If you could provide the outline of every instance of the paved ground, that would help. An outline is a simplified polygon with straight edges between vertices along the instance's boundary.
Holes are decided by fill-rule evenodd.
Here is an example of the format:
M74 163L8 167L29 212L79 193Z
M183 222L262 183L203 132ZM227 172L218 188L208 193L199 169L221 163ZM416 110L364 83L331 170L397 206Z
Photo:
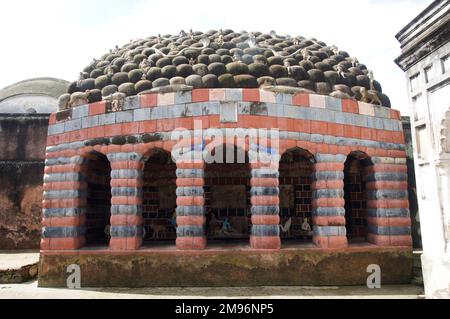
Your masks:
M17 251L13 253L12 252L0 251L0 271L4 270L19 269L25 266L35 264L39 262L39 251Z
M257 298L264 298L283 299L287 298L300 299L332 299L339 298L362 299L383 299L387 298L404 299L419 299L423 293L423 289L419 286L407 285L401 285L385 286L380 289L369 289L365 287L266 287L249 288L247 287L237 288L159 288L137 289L86 289L78 290L58 289L38 288L36 281L30 283L9 285L0 285L0 299L104 299L181 299L226 298L244 298L248 299Z

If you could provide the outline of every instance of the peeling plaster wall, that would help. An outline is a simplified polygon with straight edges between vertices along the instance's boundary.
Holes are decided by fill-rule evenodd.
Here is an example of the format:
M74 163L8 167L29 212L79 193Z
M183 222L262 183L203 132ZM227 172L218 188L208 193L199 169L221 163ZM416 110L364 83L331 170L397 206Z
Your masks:
M24 115L0 114L0 245L0 249L32 249L39 248L41 229L40 225L42 204L42 194L43 188L42 184L44 169L45 147L49 115Z

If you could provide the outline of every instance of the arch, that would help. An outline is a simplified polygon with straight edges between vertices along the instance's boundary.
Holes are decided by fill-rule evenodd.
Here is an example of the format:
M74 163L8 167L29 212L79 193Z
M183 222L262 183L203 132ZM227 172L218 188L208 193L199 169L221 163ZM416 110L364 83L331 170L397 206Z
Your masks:
M366 179L369 170L373 163L369 155L361 151L352 151L347 157L347 159L344 165L344 188L345 210L345 214L347 235L349 242L356 242L367 241L368 229L368 215L367 204L368 198L367 194Z
M159 243L168 244L175 244L176 236L176 165L173 161L170 153L164 149L158 148L152 148L143 156L141 160L143 164L143 211L144 229L143 244L147 245Z
M82 157L85 157L84 172L87 184L86 195L86 246L101 246L109 244L109 236L108 227L111 223L111 163L105 155L95 151L92 151Z
M245 150L234 145L225 143L212 148L209 154L220 161L211 163L211 160L205 159L206 163L205 170L205 196L206 232L209 245L216 243L226 243L243 241L247 244L250 237L251 217L250 176L251 169L248 154ZM242 153L244 154L243 162L241 157Z
M315 156L306 150L298 147L294 147L285 151L281 156L279 166L280 209L281 225L281 236L282 244L305 242L312 242L312 175L314 171Z

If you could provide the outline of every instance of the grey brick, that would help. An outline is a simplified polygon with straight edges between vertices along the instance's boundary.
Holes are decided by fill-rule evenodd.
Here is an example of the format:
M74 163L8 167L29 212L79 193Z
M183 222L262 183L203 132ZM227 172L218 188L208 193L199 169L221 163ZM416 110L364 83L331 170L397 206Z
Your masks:
M282 108L281 110L278 104L271 103L267 103L267 108L268 116L277 117L282 113Z
M280 234L280 229L279 225L253 225L251 230L252 236L261 237L268 237L279 236Z
M143 227L141 226L112 226L110 230L111 237L124 238L141 237L143 234Z
M345 216L345 208L341 207L318 207L314 209L312 213L313 216Z
M383 119L379 118L375 118L375 128L378 129L382 129L384 128L383 123Z
M327 96L325 100L326 102L326 108L329 109L340 112L342 112L342 100L329 96Z
M55 135L64 133L65 125L64 123L57 123L59 124L54 124L49 126L48 130L48 134L51 135Z
M251 210L252 215L279 215L280 211L280 210L279 206L253 206L252 205Z
M201 237L205 236L205 227L203 226L180 226L178 227L177 228L177 237Z
M176 209L177 216L202 216L205 214L205 210L203 206L178 206Z
M237 104L233 102L229 103L221 103L220 106L220 119L221 123L237 123L238 119Z
M97 114L96 116L92 116L86 117L82 119L82 128L91 128L99 125L99 117Z
M388 119L390 118L390 109L388 108L378 106L374 106L375 116L378 117Z
M134 111L132 110L128 110L130 111L117 112L116 115L116 123L120 123L133 122L133 117Z
M203 112L203 103L192 103L186 105L186 116L189 117L195 117L202 116Z
M64 127L65 132L69 132L77 130L80 130L82 127L82 123L81 119L75 119L77 120L73 120L66 122L65 123L65 129Z
M132 110L139 109L140 107L140 97L138 96L133 96L131 97L127 97L125 100L124 106L123 109L126 110Z
M108 114L103 114L99 115L99 125L108 125L115 124L116 120L116 113L106 113Z
M89 115L89 105L81 105L83 106L76 107L72 109L72 117L73 119L77 119L90 116Z
M311 137L311 142L318 143L323 143L324 139L323 135L319 134L312 134Z
M289 94L279 93L277 94L276 95L276 103L286 105L291 105L293 104L292 100L292 95Z
M243 93L242 89L226 89L226 94L225 96L227 101L242 101L243 99Z
M143 209L141 205L112 205L111 208L111 214L114 215L142 215L143 211Z
M152 117L152 109L150 108L145 108L141 109L137 109L133 111L133 121L137 122L142 121L150 120Z
M164 112L166 108L167 107L161 106L157 107L152 108L151 119L153 120L164 119ZM167 115L167 112L166 113Z
M364 115L358 115L360 116L355 116L355 125L363 127L367 127L368 125L368 117Z
M44 238L77 238L85 235L86 231L86 227L44 227L42 231L43 237Z
M220 102L216 101L211 101L209 102L204 102L202 105L203 111L202 115L206 116L207 115L219 115L220 113Z
M190 91L184 91L186 92L180 91L182 92L176 92L175 97L175 102L176 104L180 104L191 103L192 101L192 92Z
M330 237L331 236L346 236L346 230L345 226L314 226L313 229L315 235L320 236Z

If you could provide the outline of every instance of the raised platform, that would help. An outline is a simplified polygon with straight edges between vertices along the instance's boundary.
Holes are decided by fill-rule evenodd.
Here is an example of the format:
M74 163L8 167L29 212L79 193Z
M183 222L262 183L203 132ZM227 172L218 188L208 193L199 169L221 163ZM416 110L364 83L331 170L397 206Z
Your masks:
M14 284L23 283L37 278L38 269L39 255L38 251L0 251L0 284Z
M67 267L73 264L79 265L81 269L81 287L124 287L131 288L154 287L230 287L245 286L249 287L262 286L330 286L365 285L368 277L367 268L371 263L381 266L381 281L382 285L395 284L407 284L411 282L413 257L412 249L407 247L379 247L367 244L359 244L342 250L313 248L308 246L288 247L278 251L252 250L246 247L214 247L201 251L180 251L173 248L150 249L144 248L135 252L116 252L98 249L87 249L76 251L63 251L41 252L41 262L39 272L39 287L66 287Z

